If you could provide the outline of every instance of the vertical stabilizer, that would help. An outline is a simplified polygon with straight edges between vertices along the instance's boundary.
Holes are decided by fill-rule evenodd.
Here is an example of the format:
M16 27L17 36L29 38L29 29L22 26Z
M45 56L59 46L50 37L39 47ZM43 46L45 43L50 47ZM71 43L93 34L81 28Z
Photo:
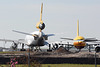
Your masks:
M43 24L42 17L43 7L43 3L41 4L41 8L40 19L40 23Z
M77 36L79 36L79 20L77 20Z
M45 24L43 23L42 18L43 8L43 4L42 2L41 6L40 19L40 21L36 24L36 28L39 29L40 33L45 27Z

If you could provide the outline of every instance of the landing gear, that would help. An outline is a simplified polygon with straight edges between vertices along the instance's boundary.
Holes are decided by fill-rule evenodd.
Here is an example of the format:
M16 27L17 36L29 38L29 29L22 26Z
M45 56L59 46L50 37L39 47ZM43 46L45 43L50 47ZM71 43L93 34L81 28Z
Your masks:
M84 48L88 49L89 52L91 52L92 46L90 45L86 45L86 47Z
M89 44L88 47L89 52L91 52L91 46Z
M26 49L20 49L20 51L26 51Z
M74 53L78 53L82 50L80 49L76 49L78 50Z
M26 49L24 49L24 43L22 43L22 49L19 50L22 51L26 51Z
M52 52L51 45L50 43L49 45L49 49L47 49L47 52Z
M68 52L72 47L73 49L73 45L69 44L69 42L66 43L68 44L64 44L65 46L65 48Z
M37 48L33 50L35 51L39 52L37 51L43 51L39 48L41 47L39 46L34 47Z
M69 45L69 43L68 41L66 45L65 43L65 47L68 52L72 47Z
M82 49L78 49L78 52L82 51L80 50Z
M58 44L54 43L56 44L53 44L53 48L51 49L55 50L58 49Z
M13 42L11 48L15 51L17 51L18 43Z

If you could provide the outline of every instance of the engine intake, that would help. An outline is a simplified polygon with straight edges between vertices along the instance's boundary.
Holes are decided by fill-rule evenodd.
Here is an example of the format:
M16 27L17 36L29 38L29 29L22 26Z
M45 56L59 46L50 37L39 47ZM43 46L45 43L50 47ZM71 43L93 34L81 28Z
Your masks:
M95 49L96 52L100 52L100 47L98 45Z

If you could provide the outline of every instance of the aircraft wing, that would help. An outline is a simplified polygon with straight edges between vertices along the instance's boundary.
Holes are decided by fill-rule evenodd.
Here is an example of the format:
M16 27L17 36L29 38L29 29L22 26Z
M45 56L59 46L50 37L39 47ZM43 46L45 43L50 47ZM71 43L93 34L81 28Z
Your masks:
M100 41L100 40L99 40L95 38L87 38L83 41L86 42L91 42Z
M14 42L18 40L14 40L6 39L0 39L0 41L10 42Z
M100 40L99 40L95 38L87 38L83 41L86 42L91 42L100 41ZM72 40L74 39L68 38L62 38L60 39Z
M16 40L4 39L0 39L0 41L9 42L19 43L17 44L21 43L24 43L25 45L25 40L23 39Z
M62 38L60 39L72 40L74 39L71 38Z
M89 45L94 45L94 46L98 45L98 43L96 44L86 44Z
M15 32L27 35L36 36L38 35L36 35L24 32L13 30L11 31Z

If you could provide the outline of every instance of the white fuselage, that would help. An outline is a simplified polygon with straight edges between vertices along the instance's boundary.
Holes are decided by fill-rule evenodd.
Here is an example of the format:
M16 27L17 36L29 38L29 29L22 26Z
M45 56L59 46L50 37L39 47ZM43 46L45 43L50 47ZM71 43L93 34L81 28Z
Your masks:
M45 39L43 37L44 33L42 32L37 31L33 32L30 34L37 35L37 37L29 35L26 35L25 40L26 44L29 46L44 46Z

